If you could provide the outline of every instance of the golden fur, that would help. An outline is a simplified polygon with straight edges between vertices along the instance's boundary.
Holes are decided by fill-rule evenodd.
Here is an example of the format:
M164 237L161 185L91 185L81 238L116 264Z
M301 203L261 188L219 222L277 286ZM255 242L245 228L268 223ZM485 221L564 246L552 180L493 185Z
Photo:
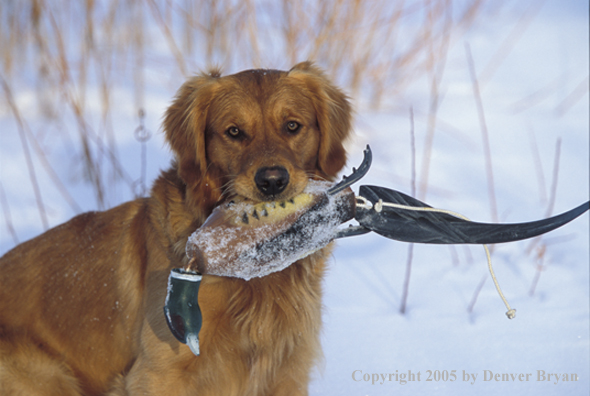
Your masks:
M181 88L163 120L166 137L176 157L174 165L154 182L150 197L122 204L108 211L85 213L13 249L0 259L0 395L60 395L306 395L309 374L320 353L321 283L329 247L274 274L249 280L204 275L199 296L204 322L200 335L202 355L195 357L186 345L179 343L168 330L163 312L169 270L186 265L184 249L188 236L199 227L218 203L229 196L241 195L258 201L293 197L304 189L309 178L333 179L346 161L342 143L350 131L350 108L345 96L312 64L304 61L288 71L252 70L221 77L217 71L191 78ZM281 166L290 174L287 188L271 196L264 195L253 180L259 168Z

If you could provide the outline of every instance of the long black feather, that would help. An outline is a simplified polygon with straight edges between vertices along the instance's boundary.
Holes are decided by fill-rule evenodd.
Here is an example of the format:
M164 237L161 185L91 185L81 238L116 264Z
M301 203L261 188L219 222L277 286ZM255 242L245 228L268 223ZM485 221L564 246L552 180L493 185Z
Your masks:
M534 237L551 231L566 224L590 209L590 202L586 202L578 207L559 215L546 219L524 223L500 224L471 222L445 213L408 210L399 208L384 206L380 213L375 210L358 207L355 218L360 225L385 237L396 240L406 242L434 244L490 244L516 241ZM407 206L431 208L427 204L405 194L391 189L375 186L360 186L359 195L374 203L379 201L388 202Z

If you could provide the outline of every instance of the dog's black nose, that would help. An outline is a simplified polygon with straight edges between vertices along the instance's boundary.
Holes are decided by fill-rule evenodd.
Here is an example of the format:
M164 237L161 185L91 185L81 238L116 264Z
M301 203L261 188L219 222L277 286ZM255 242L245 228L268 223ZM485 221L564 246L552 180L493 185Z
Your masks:
M257 187L264 195L270 196L278 194L285 190L289 182L289 173L284 167L278 166L271 167L264 167L259 169L256 174L254 179Z

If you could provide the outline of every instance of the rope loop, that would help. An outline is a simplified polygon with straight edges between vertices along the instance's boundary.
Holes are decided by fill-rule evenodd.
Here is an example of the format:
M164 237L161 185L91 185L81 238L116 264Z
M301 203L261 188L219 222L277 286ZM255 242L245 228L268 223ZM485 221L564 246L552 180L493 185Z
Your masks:
M455 212L447 210L428 207L416 207L386 202L381 199L374 204L364 197L360 196L356 196L357 203L357 207L370 210L373 209L378 213L382 211L384 207L389 207L399 209L415 211L434 212L447 214L467 221L471 221L467 217ZM491 255L487 245L484 244L483 246L486 253L488 268L495 286L499 295L507 309L506 315L509 319L513 319L516 314L516 310L511 308L500 287L494 272L492 265Z

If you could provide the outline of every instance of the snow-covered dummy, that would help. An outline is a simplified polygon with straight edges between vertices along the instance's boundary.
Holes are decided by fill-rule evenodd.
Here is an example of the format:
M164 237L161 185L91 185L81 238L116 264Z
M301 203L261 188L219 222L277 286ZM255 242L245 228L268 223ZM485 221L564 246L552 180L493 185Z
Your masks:
M515 312L503 296L494 275L488 250L485 244L515 241L533 237L550 231L563 225L590 209L590 201L556 217L527 223L509 224L489 224L472 222L457 213L433 208L416 199L394 190L376 186L361 186L357 197L349 186L367 174L372 158L370 149L367 145L363 162L357 171L353 167L353 173L335 185L311 180L303 193L287 201L254 203L240 197L216 207L205 223L189 237L186 247L189 263L186 269L173 269L170 275L164 310L169 328L178 340L188 345L195 355L199 355L198 335L202 324L202 318L198 302L198 291L202 274L242 278L246 280L267 275L284 269L293 263L324 247L336 238L358 235L373 231L388 238L406 242L437 244L483 244L486 250L489 269L498 291L508 310L506 315L513 319ZM342 229L339 225L352 219L358 221L359 225Z
M201 274L236 277L248 280L255 277L262 277L285 268L296 261L324 247L336 237L340 225L354 217L355 195L351 189L347 188L335 194L327 193L333 183L310 181L304 192L290 200L253 204L248 200L236 199L217 207L202 226L189 237L186 251L194 269Z

